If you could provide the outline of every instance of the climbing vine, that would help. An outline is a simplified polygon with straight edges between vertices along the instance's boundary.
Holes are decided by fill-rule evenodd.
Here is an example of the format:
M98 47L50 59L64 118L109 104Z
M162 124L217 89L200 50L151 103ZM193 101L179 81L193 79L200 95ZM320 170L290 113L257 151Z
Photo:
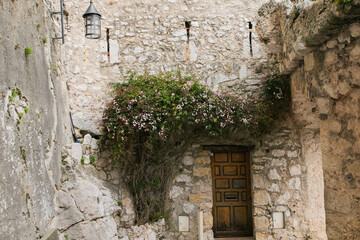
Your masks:
M353 5L353 0L333 0L333 5L334 3L337 7L337 10L340 11L345 12L347 8L351 7L352 3Z
M275 75L269 75L264 81L262 89L247 100L237 99L231 96L217 94L209 90L190 74L182 75L179 71L155 75L145 74L141 75L134 73L127 75L124 82L114 84L113 99L107 106L103 116L104 134L101 140L102 149L110 151L114 163L120 164L122 172L129 189L133 195L136 208L136 219L138 224L156 220L164 216L164 203L168 194L169 182L173 176L177 165L176 161L184 150L196 137L207 136L225 136L229 130L240 127L247 130L254 137L258 137L269 130L273 121L280 111L286 104L288 96L286 89L286 77Z

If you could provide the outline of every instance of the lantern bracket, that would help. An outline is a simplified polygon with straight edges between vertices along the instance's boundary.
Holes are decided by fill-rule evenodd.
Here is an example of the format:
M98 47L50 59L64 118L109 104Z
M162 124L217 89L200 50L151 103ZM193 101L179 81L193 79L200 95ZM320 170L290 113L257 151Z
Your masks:
M53 40L60 39L62 40L62 44L64 44L64 17L63 4L63 0L60 0L60 11L51 11L50 9L50 14L51 16L55 14L60 14L61 16L61 37L56 37L52 38Z

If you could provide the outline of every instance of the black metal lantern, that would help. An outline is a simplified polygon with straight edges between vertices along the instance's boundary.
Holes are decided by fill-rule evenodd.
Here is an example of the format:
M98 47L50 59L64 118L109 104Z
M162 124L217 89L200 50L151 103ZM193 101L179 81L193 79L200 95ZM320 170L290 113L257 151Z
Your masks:
M85 20L85 37L91 39L97 39L101 37L101 16L94 6L92 0L90 0L90 5L87 10L83 15L83 17Z

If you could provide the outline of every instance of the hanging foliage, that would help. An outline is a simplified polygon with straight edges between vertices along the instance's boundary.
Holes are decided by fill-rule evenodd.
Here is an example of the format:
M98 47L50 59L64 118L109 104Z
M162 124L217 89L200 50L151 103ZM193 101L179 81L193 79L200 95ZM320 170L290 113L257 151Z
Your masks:
M244 101L230 96L217 94L207 89L192 75L183 75L179 72L170 72L157 75L141 75L133 73L125 77L124 83L114 83L113 99L107 106L103 116L104 132L101 142L102 148L110 151L114 162L120 164L126 182L134 197L137 223L141 224L150 220L154 221L164 216L164 204L168 192L169 182L172 178L177 165L176 161L187 146L198 136L222 136L229 130L236 126L247 130L252 136L257 137L269 129L277 113L275 106L281 109L287 97L285 89L286 78L279 76L269 76L269 80L265 81L261 91L248 100Z

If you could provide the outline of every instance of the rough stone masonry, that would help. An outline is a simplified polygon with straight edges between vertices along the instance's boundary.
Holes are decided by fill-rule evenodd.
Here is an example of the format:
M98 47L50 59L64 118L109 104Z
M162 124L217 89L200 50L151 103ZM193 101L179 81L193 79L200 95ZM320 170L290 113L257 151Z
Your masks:
M17 1L0 1L0 79L0 131L1 147L0 156L0 239L152 239L198 239L197 210L204 211L204 239L213 239L212 188L210 161L211 152L203 149L204 144L254 146L250 153L254 239L360 239L359 170L360 52L359 0L355 0L342 12L326 1L293 3L286 1L190 0L118 0L94 1L95 6L102 15L102 37L98 40L84 39L82 15L89 3L85 1L64 0L65 16L65 45L52 38L60 35L59 16L50 14L49 9L57 10L60 2L53 0ZM116 166L112 165L106 152L98 152L97 139L101 132L101 117L105 104L109 99L110 83L122 80L121 76L129 71L154 73L178 69L195 73L210 88L244 98L260 86L262 77L278 67L281 73L291 75L292 111L276 123L272 132L264 136L261 143L250 139L239 130L231 139L203 139L185 151L180 161L179 170L169 191L168 216L159 222L134 227L135 216L131 195L127 190ZM82 143L73 143L70 133L69 110L73 113L75 127ZM178 215L190 216L190 232L179 232ZM285 217L284 228L274 228L273 212L283 213ZM186 20L191 22L189 40L185 28ZM31 49L31 53L25 54L25 48Z

